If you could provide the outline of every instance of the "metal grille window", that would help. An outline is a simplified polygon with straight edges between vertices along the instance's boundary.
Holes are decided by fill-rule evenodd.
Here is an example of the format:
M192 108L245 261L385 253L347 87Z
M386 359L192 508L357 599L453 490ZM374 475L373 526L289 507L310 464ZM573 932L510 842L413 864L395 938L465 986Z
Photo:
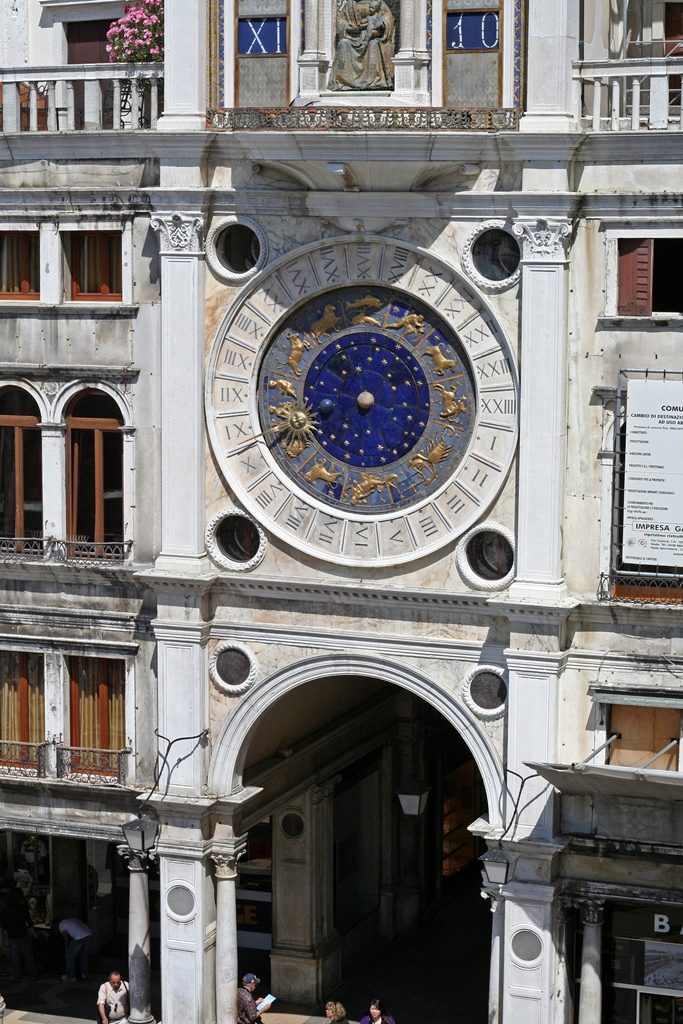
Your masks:
M601 576L599 596L603 599L655 602L681 602L683 593L683 372L627 370L620 373L617 398L610 572Z

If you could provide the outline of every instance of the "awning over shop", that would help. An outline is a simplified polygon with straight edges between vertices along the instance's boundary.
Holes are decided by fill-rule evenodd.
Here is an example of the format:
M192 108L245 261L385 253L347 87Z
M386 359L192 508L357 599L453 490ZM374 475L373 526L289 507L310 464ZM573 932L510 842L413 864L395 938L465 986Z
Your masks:
M652 769L643 769L613 765L593 766L581 763L573 765L525 762L528 767L535 771L561 793L568 795L585 795L593 797L660 800L669 803L683 802L683 773L678 772Z

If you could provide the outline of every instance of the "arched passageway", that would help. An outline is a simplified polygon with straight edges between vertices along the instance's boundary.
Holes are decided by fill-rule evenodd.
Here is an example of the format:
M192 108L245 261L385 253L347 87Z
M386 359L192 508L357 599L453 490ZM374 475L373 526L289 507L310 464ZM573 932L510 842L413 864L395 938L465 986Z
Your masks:
M471 867L482 850L468 826L483 816L500 818L499 766L487 740L453 696L425 680L389 669L378 661L361 666L309 665L307 679L301 672L260 684L235 710L219 741L212 766L212 787L243 787L254 794L235 815L233 829L246 837L246 857L240 862L237 885L239 969L256 970L282 998L313 1004L348 983L359 966L393 942L396 949L430 921L438 921L441 939L440 962L460 962L464 950L473 948L473 928L487 951L490 914L472 912L472 893L478 891L478 877Z

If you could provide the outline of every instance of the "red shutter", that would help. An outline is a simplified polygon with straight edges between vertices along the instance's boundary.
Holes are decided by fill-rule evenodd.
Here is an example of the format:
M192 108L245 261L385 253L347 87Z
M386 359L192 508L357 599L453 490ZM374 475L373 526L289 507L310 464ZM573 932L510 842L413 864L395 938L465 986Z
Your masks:
M619 290L618 313L624 315L650 316L652 312L652 239L619 239Z

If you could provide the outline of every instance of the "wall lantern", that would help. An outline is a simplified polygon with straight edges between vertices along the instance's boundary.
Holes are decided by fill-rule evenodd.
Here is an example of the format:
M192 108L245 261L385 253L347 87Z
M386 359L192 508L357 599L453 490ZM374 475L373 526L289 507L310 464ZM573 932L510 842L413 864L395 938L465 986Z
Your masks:
M488 851L482 855L479 859L483 864L487 879L490 884L502 886L507 882L512 864L512 859L509 854L501 848Z
M404 814L408 816L418 816L423 814L426 808L430 787L423 786L419 786L415 780L411 780L408 784L401 788L397 795L401 805Z
M145 852L151 850L155 843L159 829L159 823L149 817L141 817L133 820L122 826L122 830L126 841L130 849L136 852Z

